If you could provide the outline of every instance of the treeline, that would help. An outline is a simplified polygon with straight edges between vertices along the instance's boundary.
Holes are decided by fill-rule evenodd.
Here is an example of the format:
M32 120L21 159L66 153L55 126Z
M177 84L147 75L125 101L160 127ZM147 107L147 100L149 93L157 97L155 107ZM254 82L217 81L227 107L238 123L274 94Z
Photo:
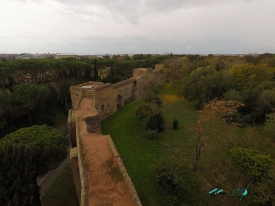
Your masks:
M166 57L160 55L154 56L141 54L130 57L126 55L122 56L114 55L111 59L108 55L103 58L83 59L70 58L68 59L36 59L9 61L0 61L0 129L1 137L23 126L30 126L34 124L44 124L53 125L56 114L59 111L67 112L71 105L70 92L69 90L70 86L89 81L99 81L115 83L127 79L132 76L134 68L143 67L149 67L154 68L155 64L159 63Z
M47 86L28 83L19 84L12 87L12 92L7 91L5 92L0 92L0 138L22 127L31 126L35 124L44 124L53 125L55 121L54 120L63 113L63 117L65 115L70 107L70 95L69 86L80 83L79 81L73 80L65 80L60 82L57 86L53 86L49 85Z
M266 117L275 110L275 55L266 53L256 56L249 55L244 57L234 56L218 56L208 55L207 57L193 56L187 56L175 57L165 60L165 64L167 69L167 80L173 83L179 94L184 96L188 101L195 101L198 109L201 109L207 103L215 99L234 100L245 104L239 110L240 115L234 118L241 124L262 124L266 121Z
M154 68L155 64L159 63L166 57L159 55L155 56L149 55L144 55L133 55L131 59L128 55L123 56L115 55L110 58L108 55L103 58L83 59L76 59L72 58L66 59L35 59L11 61L0 61L0 86L2 90L8 89L11 90L13 85L23 83L48 84L52 83L54 84L62 80L74 79L80 81L109 81L114 82L129 78L132 74L132 69L140 67L150 68Z

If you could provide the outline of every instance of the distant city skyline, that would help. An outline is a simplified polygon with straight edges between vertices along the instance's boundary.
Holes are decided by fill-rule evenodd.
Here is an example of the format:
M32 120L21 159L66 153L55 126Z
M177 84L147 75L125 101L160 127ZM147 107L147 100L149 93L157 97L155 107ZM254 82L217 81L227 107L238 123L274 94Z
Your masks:
M139 0L135 1L123 0L110 1L106 0L14 0L0 0L0 16L1 20L0 35L0 53L75 53L80 55L105 54L136 54L140 53L163 54L168 51L177 54L224 54L275 53L275 28L273 24L275 17L275 0L199 0L195 1L191 0Z

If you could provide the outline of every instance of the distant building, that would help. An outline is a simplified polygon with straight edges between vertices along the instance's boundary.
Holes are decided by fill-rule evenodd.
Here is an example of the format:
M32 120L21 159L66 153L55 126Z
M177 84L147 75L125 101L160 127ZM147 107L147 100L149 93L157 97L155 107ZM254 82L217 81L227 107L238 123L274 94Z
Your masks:
M16 57L16 59L21 60L29 59L33 58L33 55L28 53L24 53L20 54L20 55Z
M71 58L78 58L78 55L74 54L55 54L54 57L54 59Z

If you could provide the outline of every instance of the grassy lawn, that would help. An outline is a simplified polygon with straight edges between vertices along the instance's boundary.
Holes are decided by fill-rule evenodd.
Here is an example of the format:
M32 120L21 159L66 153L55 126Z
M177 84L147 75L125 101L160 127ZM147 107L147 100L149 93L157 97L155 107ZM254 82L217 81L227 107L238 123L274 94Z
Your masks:
M128 104L107 119L102 124L102 130L104 134L110 134L116 146L121 157L125 159L124 163L138 193L143 205L168 205L172 197L160 189L154 178L154 166L156 161L162 156L173 157L182 162L191 172L194 160L196 137L196 131L194 127L198 117L192 104L174 94L171 88L166 88L161 95L163 102L163 111L166 121L166 129L157 140L149 140L144 137L145 131L145 126L136 119L134 111L142 102L141 98ZM195 179L199 181L200 188L192 195L196 200L193 205L242 205L242 202L237 198L229 196L235 188L244 188L248 183L245 177L243 177L231 162L228 156L228 150L233 147L237 147L254 148L270 154L273 159L275 156L275 144L261 132L261 128L257 127L238 128L227 124L220 120L216 120L210 124L198 164L197 171L192 173ZM227 196L209 196L208 192L212 189L217 187L226 190ZM172 130L172 123L174 119L178 119L179 123L179 130Z
M71 168L69 163L57 178L51 187L46 193L42 199L41 202L42 206L71 206L75 206L79 205L75 187L72 173Z
M104 134L111 134L111 135L122 158L126 159L124 163L133 181L143 205L166 205L167 202L164 202L163 198L166 198L167 194L164 195L164 191L160 191L154 180L154 164L160 156L178 156L179 154L185 159L189 159L190 155L190 148L194 148L194 143L193 139L187 136L194 136L194 131L187 127L196 123L197 115L192 105L188 103L183 99L179 98L175 95L163 95L164 106L163 111L167 124L165 132L161 135L159 139L151 140L144 138L145 126L140 123L135 116L134 110L142 103L141 99L131 102L110 117L102 123L102 130ZM180 130L172 130L172 123L175 118L179 121Z

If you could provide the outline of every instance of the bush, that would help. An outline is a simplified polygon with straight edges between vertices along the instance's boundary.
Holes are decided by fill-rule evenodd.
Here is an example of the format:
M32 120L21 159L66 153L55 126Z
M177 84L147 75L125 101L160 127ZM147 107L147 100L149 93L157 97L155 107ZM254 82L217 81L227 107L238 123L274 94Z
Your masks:
M272 114L267 114L266 117L266 121L264 125L265 125L265 132L266 132L270 134L275 137L275 113L270 113Z
M274 162L274 160L270 158L270 155L265 154L260 151L252 149L240 148L233 148L229 150L232 159L240 168L242 170L249 176L247 177L253 178L256 180L260 180L265 177L267 177L267 175Z
M173 129L179 129L178 124L178 120L176 118L173 122Z
M145 132L145 137L149 139L154 139L158 138L158 131L156 130L147 130L146 134Z
M273 166L269 171L267 177L258 182L254 182L250 187L250 195L249 195L245 198L247 203L252 206L255 205L275 205L275 186L274 188L275 182L275 169L274 164Z
M163 156L157 159L155 166L155 173L154 173L157 184L166 192L166 196L165 193L162 198L166 205L178 205L183 202L193 205L192 203L196 202L196 198L194 194L198 194L199 185L198 184L193 176L194 173L188 168L176 159L172 158L168 158Z
M146 127L149 130L157 130L159 132L163 132L165 129L165 121L163 115L160 113L158 113L156 114L150 118L149 118L147 122Z

